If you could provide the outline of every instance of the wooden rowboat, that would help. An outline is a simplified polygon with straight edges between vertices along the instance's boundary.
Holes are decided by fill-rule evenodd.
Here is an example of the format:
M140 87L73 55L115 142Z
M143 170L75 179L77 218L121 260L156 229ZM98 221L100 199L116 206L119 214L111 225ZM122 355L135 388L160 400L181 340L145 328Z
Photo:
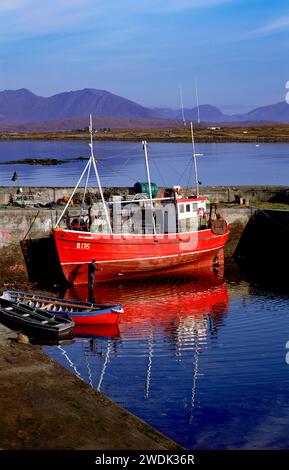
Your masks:
M120 316L123 312L122 305L104 305L78 301L73 301L29 293L14 291L4 291L2 297L3 298L19 304L32 307L42 311L43 312L47 312L56 316L67 317L71 318L76 325L113 325L118 323Z
M0 300L0 319L1 323L14 330L26 333L31 336L36 337L43 337L51 339L58 339L67 336L72 333L74 327L74 323L69 317L60 317L48 312L23 304L8 300L2 297Z

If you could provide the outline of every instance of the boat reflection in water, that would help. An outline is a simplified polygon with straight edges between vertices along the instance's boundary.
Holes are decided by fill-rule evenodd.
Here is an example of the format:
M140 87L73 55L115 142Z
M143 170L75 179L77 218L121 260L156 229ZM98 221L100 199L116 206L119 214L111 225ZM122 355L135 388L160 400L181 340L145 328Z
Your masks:
M106 337L110 340L120 340L115 342L115 350L114 355L118 356L118 349L123 347L126 342L133 341L147 342L147 353L152 359L154 346L161 338L165 337L170 349L174 356L182 355L182 348L194 350L197 355L206 345L208 335L213 337L222 323L222 319L226 312L229 300L226 285L223 280L223 272L204 271L196 274L187 268L177 275L168 273L160 278L138 282L127 281L122 284L107 284L97 285L94 291L95 301L105 304L116 300L124 305L125 312L118 326L113 328L105 326L77 327L74 331L75 337L97 338L96 342L91 341L90 346L91 352L102 354L103 348L100 339ZM75 300L87 300L88 292L86 286L76 286L68 289L63 295L66 299Z
M120 336L124 339L128 331L137 330L139 337L145 334L142 325L153 327L159 325L174 325L181 335L182 328L186 329L196 324L203 325L206 332L208 322L211 330L215 320L220 320L226 311L229 299L226 285L223 279L223 268L214 271L210 269L197 272L186 266L173 275L168 271L158 278L147 279L142 281L126 281L122 284L108 284L96 285L94 289L94 300L99 303L106 304L117 301L124 305L125 312L122 316L119 326ZM88 301L88 290L86 286L75 286L70 288L63 294L66 299ZM93 331L97 332L97 325ZM105 332L104 326L101 333ZM108 336L112 336L108 331Z
M176 413L181 420L191 423L196 402L199 398L197 392L198 378L206 372L206 366L202 369L202 354L216 338L227 311L229 301L227 289L221 272L191 273L188 269L177 275L166 274L159 278L138 282L127 281L122 284L97 285L94 292L95 300L100 303L122 302L125 311L118 326L113 328L105 326L86 327L82 326L75 329L75 343L67 348L51 348L48 353L92 386L148 422L156 424L161 431L170 433L165 427L171 425L165 416ZM81 285L67 290L62 296L71 300L87 300L87 289Z
M77 338L119 338L120 336L118 325L81 325L75 325L73 330L74 336Z

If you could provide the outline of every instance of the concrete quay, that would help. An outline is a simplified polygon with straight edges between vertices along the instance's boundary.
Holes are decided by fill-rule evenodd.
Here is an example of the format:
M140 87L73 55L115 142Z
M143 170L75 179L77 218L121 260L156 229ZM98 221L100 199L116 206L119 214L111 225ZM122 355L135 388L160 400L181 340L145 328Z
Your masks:
M44 354L39 346L16 343L16 334L0 324L0 448L6 450L168 450L172 451L181 450L180 446L154 429L143 421L116 404L99 392L95 390Z

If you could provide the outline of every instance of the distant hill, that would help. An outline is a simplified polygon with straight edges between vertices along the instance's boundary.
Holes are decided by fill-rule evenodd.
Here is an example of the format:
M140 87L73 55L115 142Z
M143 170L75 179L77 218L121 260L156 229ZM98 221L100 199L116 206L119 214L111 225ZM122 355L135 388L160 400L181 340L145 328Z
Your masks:
M160 108L151 109L119 96L106 91L87 88L82 90L65 92L48 97L38 96L25 88L17 90L6 90L0 92L0 128L5 129L24 126L25 130L47 129L55 130L57 125L62 130L83 127L83 123L87 123L89 113L93 115L100 127L121 127L125 128L132 127L162 127L182 124L182 113L180 109ZM228 125L232 123L253 122L271 123L275 122L284 123L289 123L289 106L285 101L273 105L256 108L248 113L231 115L222 113L217 107L208 104L200 105L199 110L201 122L211 124L217 123ZM198 116L198 109L196 108L184 110L186 121L192 120L196 123Z
M208 104L204 104L199 106L199 113L197 107L190 109L184 109L185 120L197 122L198 118L198 114L199 114L202 122L206 122L210 123L215 122L224 122L236 120L232 117L234 116L225 115L216 107ZM182 110L175 110L167 108L156 108L151 110L153 115L156 117L161 117L169 119L176 119L182 121Z
M127 99L118 96L102 90L86 89L75 91L60 93L47 98L38 96L26 89L11 91L8 90L0 92L0 114L3 123L4 120L18 122L43 121L87 116L91 113L97 116L103 116L144 118L151 117L148 109Z
M80 118L70 118L58 120L40 121L17 123L2 123L0 118L0 131L31 132L38 132L61 131L78 130L83 129L88 126L88 116ZM99 129L107 128L114 129L146 129L176 127L183 125L180 121L160 118L129 118L121 117L117 118L111 117L101 117L93 116L93 124L94 128Z
M244 121L244 120L253 121L267 121L283 123L289 123L289 105L284 101L271 105L260 107L253 110L248 113L234 116L236 119Z

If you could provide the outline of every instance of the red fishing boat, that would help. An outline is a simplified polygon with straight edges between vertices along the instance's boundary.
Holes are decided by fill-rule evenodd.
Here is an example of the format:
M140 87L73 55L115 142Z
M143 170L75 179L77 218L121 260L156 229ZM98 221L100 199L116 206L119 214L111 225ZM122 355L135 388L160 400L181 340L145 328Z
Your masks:
M192 125L193 154L197 187L196 194L186 197L182 196L180 187L167 188L160 198L153 193L155 186L150 179L146 142L143 143L148 183L138 183L134 186L140 189L136 197L127 199L120 197L106 201L103 194L93 150L93 135L92 122L90 122L91 147L91 156L53 231L53 235L60 264L66 280L73 285L88 283L88 265L95 259L98 268L94 277L94 282L110 281L122 278L141 277L159 273L161 270L174 268L191 262L198 268L204 265L218 262L218 255L228 239L229 228L212 205L208 215L206 205L206 199L199 195L197 168ZM94 170L101 201L89 208L86 214L82 213L71 221L67 214L70 203L83 178L87 177L83 201L92 168Z
M139 235L130 234L118 236L113 234L101 236L86 232L86 233L62 229L54 231L54 237L59 258L64 275L68 282L72 284L80 284L87 283L87 276L88 264L95 259L100 270L95 273L95 282L115 280L124 277L135 277L159 273L160 270L188 263L195 263L196 267L212 262L217 258L219 252L224 246L228 237L228 228L224 234L218 235L210 228L189 233L180 233L161 235ZM186 200L185 204L189 204L194 201Z
M102 188L93 149L93 134L92 121L90 117L91 154L79 180L65 206L52 232L52 241L55 252L54 275L50 272L52 253L44 238L42 244L26 239L21 244L31 280L39 280L44 271L48 277L56 279L59 274L59 266L66 280L72 285L88 284L88 268L95 260L97 268L93 274L93 282L113 281L123 278L145 277L157 274L167 269L171 270L190 263L197 269L204 266L220 263L220 254L229 236L229 228L218 212L214 204L207 209L206 199L200 196L197 169L197 163L192 126L193 159L195 168L196 192L188 196L183 195L180 186L165 189L160 195L156 184L151 184L146 141L143 145L147 176L147 183L135 183L133 196L112 196L106 201ZM84 205L89 180L92 170L95 174L99 196L99 202L89 206ZM85 185L81 208L71 208L70 204L83 179ZM47 269L43 269L44 260L46 251L49 255L47 261Z

